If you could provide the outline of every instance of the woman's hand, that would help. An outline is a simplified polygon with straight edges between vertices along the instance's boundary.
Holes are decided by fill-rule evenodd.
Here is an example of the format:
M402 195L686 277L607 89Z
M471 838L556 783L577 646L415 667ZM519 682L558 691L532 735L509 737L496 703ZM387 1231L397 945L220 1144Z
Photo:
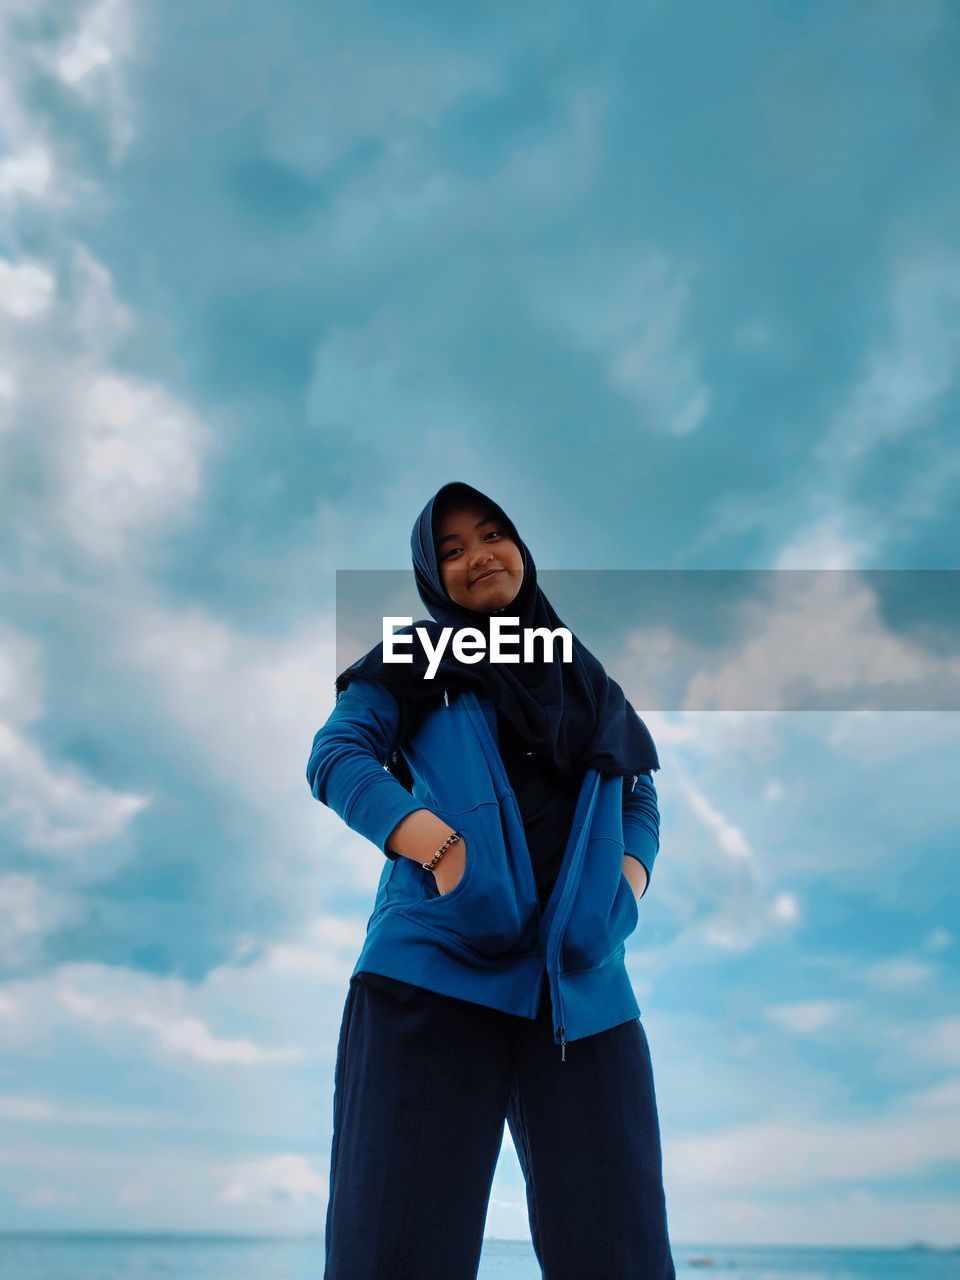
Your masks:
M466 845L465 838L462 834L459 840L447 848L440 860L434 868L432 873L442 896L452 891L457 885L464 874L466 861Z
M641 897L645 891L648 880L647 868L637 859L625 853L623 859L623 871L631 885L637 900Z

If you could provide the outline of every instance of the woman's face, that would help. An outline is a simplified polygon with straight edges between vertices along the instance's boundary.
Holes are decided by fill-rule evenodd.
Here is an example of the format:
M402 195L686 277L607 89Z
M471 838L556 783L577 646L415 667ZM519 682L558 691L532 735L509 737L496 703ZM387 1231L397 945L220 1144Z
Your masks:
M440 517L437 528L437 556L442 583L450 598L457 603L477 612L491 613L512 602L519 591L523 580L523 555L508 529L491 510L475 504L464 502L448 508Z

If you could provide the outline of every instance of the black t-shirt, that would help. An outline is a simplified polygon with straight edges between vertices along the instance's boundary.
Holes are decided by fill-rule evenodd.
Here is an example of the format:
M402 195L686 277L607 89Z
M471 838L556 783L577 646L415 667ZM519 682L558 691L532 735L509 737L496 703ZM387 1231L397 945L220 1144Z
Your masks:
M545 908L561 866L578 797L578 789L564 782L549 758L530 750L508 720L498 712L497 716L500 751L523 820L542 912Z
M497 721L500 753L522 817L531 858L541 911L545 909L561 866L578 797L578 789L563 781L548 758L531 751L506 717L497 711ZM357 978L402 997L424 989L400 980L376 974L361 972Z

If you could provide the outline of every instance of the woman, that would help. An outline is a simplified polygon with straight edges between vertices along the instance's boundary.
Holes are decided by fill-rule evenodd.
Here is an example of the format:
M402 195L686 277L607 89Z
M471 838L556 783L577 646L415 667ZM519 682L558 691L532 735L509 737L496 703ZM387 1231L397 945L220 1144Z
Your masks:
M423 646L409 645L410 664L385 663L382 643L338 676L336 707L315 738L306 774L314 794L386 855L364 945L351 978L337 1052L325 1280L466 1280L477 1275L488 1202L506 1118L524 1175L531 1235L545 1280L672 1280L655 1092L648 1044L624 964L625 937L633 930L659 844L659 815L651 773L660 766L650 733L602 666L574 635L572 661L492 662L486 643L476 664L460 661L448 645L432 680ZM418 591L432 618L404 631L426 630L435 652L443 627L474 627L486 640L494 615L517 618L521 628L563 626L540 588L532 555L504 510L472 486L455 481L438 489L413 526L412 549Z

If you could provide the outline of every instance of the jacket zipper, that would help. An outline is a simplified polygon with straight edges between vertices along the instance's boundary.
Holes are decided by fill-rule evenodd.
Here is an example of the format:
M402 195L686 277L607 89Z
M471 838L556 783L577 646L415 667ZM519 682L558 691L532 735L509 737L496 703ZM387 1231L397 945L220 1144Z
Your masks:
M561 1046L561 1062L565 1062L565 1030L562 997L559 984L559 959L562 940L578 886L583 854L582 839L586 819L583 815L574 837L574 860L571 864L550 930L547 952L547 968L555 1014L558 1020L554 1032L554 1042Z

